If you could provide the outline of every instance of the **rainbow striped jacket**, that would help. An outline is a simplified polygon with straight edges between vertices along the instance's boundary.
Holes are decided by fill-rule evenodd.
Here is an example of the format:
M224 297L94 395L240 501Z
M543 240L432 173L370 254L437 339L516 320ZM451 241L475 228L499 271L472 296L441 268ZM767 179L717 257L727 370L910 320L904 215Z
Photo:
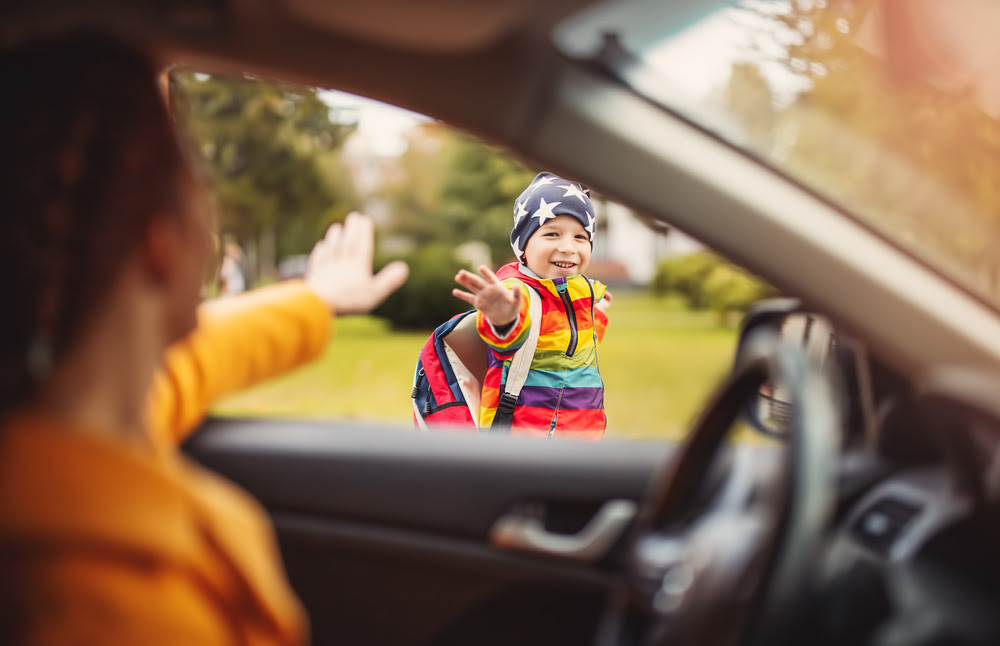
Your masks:
M581 274L567 278L540 279L520 263L509 263L496 272L506 285L523 290L519 318L505 336L500 337L482 313L477 313L477 329L490 348L487 373L483 383L479 427L489 429L495 416L511 359L527 338L530 328L527 289L535 289L541 297L542 319L538 342L528 377L514 408L512 433L600 439L606 427L604 405L603 382L598 369L597 348L603 338L608 319L606 315L594 306L606 293L606 286Z

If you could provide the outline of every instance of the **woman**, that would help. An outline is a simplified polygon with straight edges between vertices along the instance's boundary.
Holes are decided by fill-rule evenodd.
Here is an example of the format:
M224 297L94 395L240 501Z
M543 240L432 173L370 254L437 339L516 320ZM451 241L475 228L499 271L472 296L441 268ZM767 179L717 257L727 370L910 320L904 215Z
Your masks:
M175 448L216 397L292 368L320 354L329 337L330 316L372 309L406 279L407 267L398 262L372 275L372 225L364 216L351 215L343 226L335 225L313 251L306 279L198 306L211 258L210 228L201 184L176 137L156 82L157 67L142 50L98 34L71 34L19 45L2 52L0 71L9 91L0 103L0 265L7 301L0 323L0 639L5 644L295 644L307 639L303 612L287 584L264 513L247 494L185 460Z

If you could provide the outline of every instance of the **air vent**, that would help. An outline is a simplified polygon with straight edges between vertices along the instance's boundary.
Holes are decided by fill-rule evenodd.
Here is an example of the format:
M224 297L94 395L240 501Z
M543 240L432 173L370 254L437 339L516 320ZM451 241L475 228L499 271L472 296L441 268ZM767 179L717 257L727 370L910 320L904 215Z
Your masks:
M921 512L921 507L915 504L894 499L884 498L877 501L866 509L859 517L852 528L853 534L865 545L881 553L886 553L897 540L905 528Z

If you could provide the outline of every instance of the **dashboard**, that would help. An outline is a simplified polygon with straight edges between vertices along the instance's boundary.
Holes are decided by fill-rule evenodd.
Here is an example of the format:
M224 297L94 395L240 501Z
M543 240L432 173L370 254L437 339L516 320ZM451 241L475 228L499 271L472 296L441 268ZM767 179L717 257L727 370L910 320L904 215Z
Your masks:
M955 391L945 396L939 390L914 396L895 396L878 426L875 449L846 450L841 475L841 502L816 599L817 632L823 644L870 644L874 646L988 645L1000 643L1000 548L1000 529L995 488L1000 439L1000 418L992 418Z

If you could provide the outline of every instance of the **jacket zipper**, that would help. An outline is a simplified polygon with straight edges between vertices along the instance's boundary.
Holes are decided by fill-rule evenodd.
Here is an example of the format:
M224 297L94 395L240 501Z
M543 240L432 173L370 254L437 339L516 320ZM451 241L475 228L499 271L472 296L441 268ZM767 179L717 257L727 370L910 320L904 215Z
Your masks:
M578 343L577 322L575 312L572 302L567 290L567 284L564 282L556 286L565 307L571 335L569 344L566 351L566 356L571 358L574 354Z

